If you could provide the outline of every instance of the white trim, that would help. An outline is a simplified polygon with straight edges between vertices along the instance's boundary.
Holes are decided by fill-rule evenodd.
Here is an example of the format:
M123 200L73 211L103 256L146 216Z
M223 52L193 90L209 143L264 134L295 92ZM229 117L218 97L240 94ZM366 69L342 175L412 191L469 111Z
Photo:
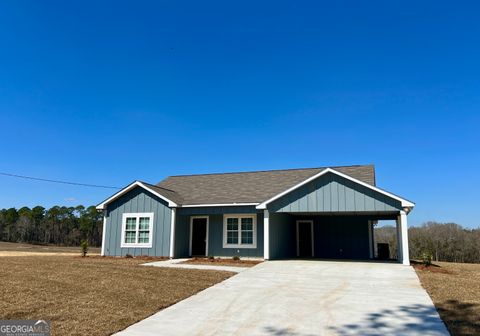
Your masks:
M266 208L264 211L264 259L266 260L270 259L270 236L269 231L270 225L269 217L269 212Z
M152 248L153 233L154 213L152 212L147 212L145 213L122 213L122 221L121 244L121 248ZM136 243L125 243L125 236L126 218L136 217ZM139 217L149 217L149 243L138 243L139 221Z
M383 190L359 180L330 168L326 168L326 169L294 186L284 191L261 203L255 208L260 209L266 209L266 205L277 199L308 183L327 173L332 173L342 177L375 191L401 202L401 206L407 208L414 208L415 204L407 200Z
M225 204L219 203L221 204L193 204L179 205L179 207L191 208L196 207L211 207L230 206L256 206L260 203L223 203Z
M400 262L402 262L402 245L401 241L400 222L400 218L401 217L397 216L396 223L396 229L397 247L397 260Z
M205 256L208 256L208 251L209 223L209 217L208 215L206 216L191 216L190 219L190 230L189 249L189 256L192 256L192 246L193 234L192 236L193 230L193 219L206 219L206 232L205 243L206 241L205 248Z
M102 237L101 255L101 256L105 256L105 250L106 232L107 214L106 210L104 210L103 213L103 220Z
M309 223L311 226L311 257L314 257L314 229L313 220L296 220L296 232L297 252L297 257L301 256L300 255L299 228L299 223Z
M97 205L96 209L99 210L104 210L109 203L128 192L136 187L140 187L150 192L156 196L167 202L169 207L177 207L178 205L164 196L160 194L151 188L150 188L143 183L139 181L135 181L129 185L98 205Z
M172 213L171 211L170 238L170 247L169 256L170 258L174 258L175 244L175 231L176 213L176 209L174 208L171 209Z
M400 211L400 213L397 220L398 222L400 235L400 239L399 240L401 244L401 260L404 266L405 265L410 265L409 256L408 230L407 215L405 211Z
M236 248L253 249L257 247L257 214L223 214L223 248ZM253 240L252 244L241 244L241 218L252 218L253 228ZM227 244L227 218L239 218L238 225L238 244Z

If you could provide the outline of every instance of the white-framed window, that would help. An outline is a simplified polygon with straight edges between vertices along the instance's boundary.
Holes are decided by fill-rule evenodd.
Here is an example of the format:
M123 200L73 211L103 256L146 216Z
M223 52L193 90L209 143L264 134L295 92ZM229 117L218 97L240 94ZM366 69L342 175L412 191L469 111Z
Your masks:
M224 214L223 241L223 248L256 248L257 242L257 231L256 214Z
M150 248L152 247L153 231L153 225L154 213L123 213L122 218L122 224L121 247L131 247Z

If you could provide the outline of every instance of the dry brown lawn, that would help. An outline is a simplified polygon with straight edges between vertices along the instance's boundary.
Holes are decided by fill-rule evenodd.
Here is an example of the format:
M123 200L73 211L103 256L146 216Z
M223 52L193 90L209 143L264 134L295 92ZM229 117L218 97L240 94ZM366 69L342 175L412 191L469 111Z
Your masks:
M51 245L39 245L20 243L0 242L0 256L23 256L44 255L42 254L51 255L80 255L81 252L80 247L70 247ZM96 247L89 247L89 254L100 255L100 248Z
M110 335L160 310L188 297L229 277L232 273L215 271L163 268L140 266L145 260L129 258L78 257L46 255L42 256L0 257L0 319L42 319L52 321L52 335Z
M432 299L443 321L444 321L452 335L480 335L480 264L465 264L457 263L435 262L435 265L426 268L416 265L414 265L423 286L427 291Z
M208 259L210 258L200 258L196 257L187 260L181 263L188 264L208 265L219 266L227 266L248 267L252 267L264 261L258 260L237 260L222 258Z

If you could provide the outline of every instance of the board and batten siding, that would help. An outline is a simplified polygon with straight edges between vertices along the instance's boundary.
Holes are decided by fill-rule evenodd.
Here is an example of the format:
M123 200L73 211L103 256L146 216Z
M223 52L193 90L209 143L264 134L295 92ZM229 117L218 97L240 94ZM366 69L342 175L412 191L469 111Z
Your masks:
M269 240L270 244L270 259L276 259L296 257L296 236L295 217L289 214L281 213L270 213L270 235Z
M191 216L209 216L208 244L208 255L219 257L231 257L235 255L242 257L263 257L263 212L258 212L254 206L223 206L218 207L200 207L178 208L176 216L175 245L175 257L188 257L190 246L190 220ZM224 214L256 214L257 230L257 243L256 248L223 248L223 218Z
M145 255L150 256L169 256L170 236L170 230L172 211L166 202L149 192L139 187L137 187L115 200L107 206L106 230L105 245L105 255L110 256L124 256L128 254L135 256ZM122 217L123 213L142 213L145 212L154 212L153 233L152 248L121 248L122 226Z
M272 212L284 212L288 213L309 212L381 212L397 211L402 209L400 201L391 198L383 194L332 173L328 173L294 190L268 205L268 209Z

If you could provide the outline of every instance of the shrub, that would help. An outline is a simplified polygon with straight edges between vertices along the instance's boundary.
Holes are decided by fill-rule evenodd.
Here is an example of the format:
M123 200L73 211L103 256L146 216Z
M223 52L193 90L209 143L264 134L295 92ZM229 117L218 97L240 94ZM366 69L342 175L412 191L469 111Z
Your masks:
M130 254L126 254L125 257L126 258L132 258L134 257Z
M231 258L235 261L239 261L240 259L241 258L237 255L236 255Z
M211 261L215 260L214 259L214 256L210 255L209 257L208 255L208 259Z
M431 266L432 264L432 253L428 252L423 252L422 255L422 263L426 266Z
M82 240L80 244L81 249L82 257L86 257L88 250L88 241L86 240Z

